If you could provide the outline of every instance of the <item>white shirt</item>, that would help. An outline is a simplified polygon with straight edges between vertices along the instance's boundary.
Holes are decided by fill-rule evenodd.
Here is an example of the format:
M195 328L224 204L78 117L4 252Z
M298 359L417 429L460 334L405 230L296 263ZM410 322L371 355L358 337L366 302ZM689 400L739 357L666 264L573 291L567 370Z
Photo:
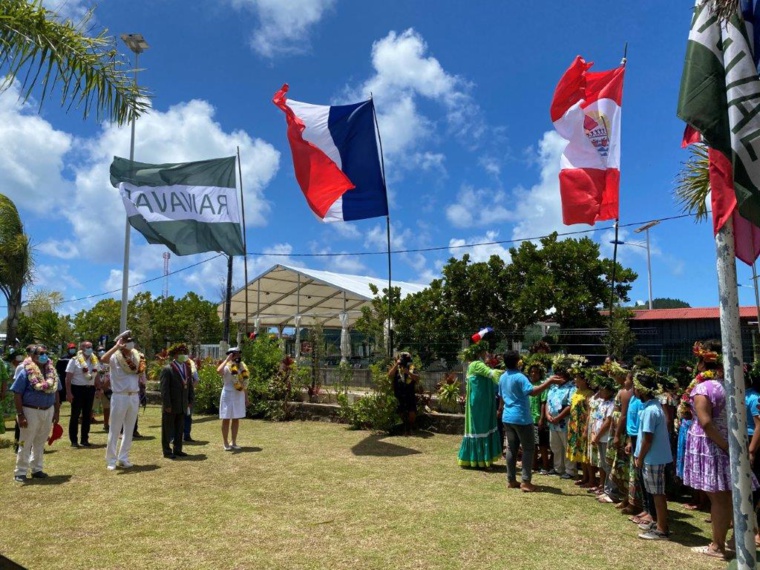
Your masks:
M100 368L99 363L93 365L90 357L85 357L85 366L83 368L78 359L78 355L74 355L69 361L66 370L66 374L72 373L71 385L82 386L94 386L96 374L95 374ZM84 368L87 368L88 372L84 373Z
M110 359L110 376L111 388L114 394L125 394L131 392L137 393L139 390L139 377L137 372L128 368L124 369L121 367L117 354L113 354Z

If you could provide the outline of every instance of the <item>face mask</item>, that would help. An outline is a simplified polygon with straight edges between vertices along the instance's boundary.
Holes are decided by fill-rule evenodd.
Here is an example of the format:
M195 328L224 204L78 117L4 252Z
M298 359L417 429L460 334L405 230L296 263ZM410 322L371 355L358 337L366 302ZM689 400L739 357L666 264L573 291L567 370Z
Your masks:
M68 354L73 356L74 355L76 354L76 350L74 349L69 349L68 352Z
M16 362L20 362L24 360L24 356L21 354L19 354L15 356L15 360Z
M45 364L47 363L49 359L47 355L45 354L43 354L38 357L39 364Z
M91 356L93 352L93 350L92 348L88 348L84 350L85 357L86 356Z
M133 350L135 345L135 343L133 342L127 342L125 346L128 350Z
M99 352L98 350L98 354L101 358L105 353L105 351L100 350Z
M240 358L242 357L238 357L234 358L234 360L236 363L240 363L242 359Z
M188 355L181 354L177 356L177 361L181 363L183 363L187 361L188 359Z

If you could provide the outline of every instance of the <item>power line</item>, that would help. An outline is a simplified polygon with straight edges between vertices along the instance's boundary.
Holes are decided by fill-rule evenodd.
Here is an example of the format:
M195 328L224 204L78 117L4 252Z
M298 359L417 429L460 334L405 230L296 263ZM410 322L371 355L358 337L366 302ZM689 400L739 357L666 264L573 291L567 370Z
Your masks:
M473 248L483 246L520 243L527 241L541 240L549 235L538 236L512 239L491 241L468 244L439 246L424 248L397 250L392 250L391 254L416 253L431 252L445 250ZM387 255L387 251L379 251L375 252L320 253L273 253L249 252L246 255L272 257L325 257L358 256ZM697 215L688 213L674 216L624 224L618 224L620 228L643 225L655 221L664 222L689 217L693 217ZM556 233L560 237L587 234L611 229L615 226L604 226L570 232Z
M550 236L547 235L503 240L498 240L468 244L440 246L425 248L418 248L398 250L392 250L390 254L420 253L447 250L472 248L484 246L521 243L527 241L536 241ZM331 253L276 253L248 252L246 255L268 257L288 257L311 258L327 257L387 255L388 251L368 252ZM129 286L130 289L165 278L211 261L225 254L220 253L214 256L171 272L160 275ZM673 216L623 224L619 224L620 228L643 225L654 221L665 222L685 218L696 217L696 214L687 213ZM588 234L613 229L615 225L568 232L557 233L558 237ZM60 304L84 301L120 292L121 288L68 300L62 301Z

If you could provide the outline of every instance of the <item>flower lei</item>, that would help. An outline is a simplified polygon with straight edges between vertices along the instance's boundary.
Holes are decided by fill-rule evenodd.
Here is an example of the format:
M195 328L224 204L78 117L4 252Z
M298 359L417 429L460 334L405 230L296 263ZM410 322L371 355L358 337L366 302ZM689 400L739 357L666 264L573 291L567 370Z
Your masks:
M247 367L245 363L241 360L240 365L242 365L242 371L241 373L237 363L233 361L230 365L229 368L231 375L236 377L235 381L233 385L236 390L241 391L245 390L248 386L249 372Z
M131 349L131 358L125 358L120 349L114 354L122 369L128 369L133 373L141 374L145 372L146 367L146 363L144 355L135 349ZM134 364L136 360L138 364Z
M39 367L31 358L26 358L23 363L24 369L26 373L28 382L34 390L49 394L54 394L58 388L58 381L57 374L54 367L48 363L45 367L44 377Z
M680 403L678 409L678 415L681 417L690 411L690 404L692 400L691 393L695 387L705 381L717 378L715 370L707 370L697 374L696 376L682 394Z
M83 353L80 349L77 353L76 357L75 357L83 373L86 380L90 380L95 372L97 372L99 362L96 356L92 353L86 360ZM92 365L91 369L88 365L88 361Z

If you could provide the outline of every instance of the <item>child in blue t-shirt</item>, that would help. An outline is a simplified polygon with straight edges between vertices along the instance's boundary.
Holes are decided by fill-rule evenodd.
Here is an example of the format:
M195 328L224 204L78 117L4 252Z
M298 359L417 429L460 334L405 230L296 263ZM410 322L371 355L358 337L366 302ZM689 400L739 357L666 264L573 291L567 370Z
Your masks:
M659 389L657 374L652 370L641 370L634 377L634 392L643 404L639 419L637 443L634 454L635 460L635 468L640 471L644 486L644 490L652 496L656 516L656 520L639 538L650 540L667 540L669 535L667 500L665 492L665 467L673 461L668 432L666 417L661 405L654 396Z

